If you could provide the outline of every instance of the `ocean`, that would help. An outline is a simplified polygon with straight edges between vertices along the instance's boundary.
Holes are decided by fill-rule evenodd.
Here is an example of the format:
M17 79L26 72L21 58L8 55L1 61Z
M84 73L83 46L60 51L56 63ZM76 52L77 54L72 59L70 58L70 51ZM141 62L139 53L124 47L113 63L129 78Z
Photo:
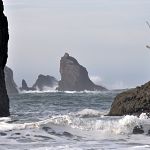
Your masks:
M11 116L4 118L0 118L0 150L146 150L150 149L150 135L147 133L150 128L150 120L143 112L139 117L133 116L115 116L111 117L105 115L108 113L114 98L120 91L96 92L90 92L86 91L82 92L66 92L47 91L43 92L28 92L10 96L10 106ZM135 126L143 126L144 134L133 134L133 130Z

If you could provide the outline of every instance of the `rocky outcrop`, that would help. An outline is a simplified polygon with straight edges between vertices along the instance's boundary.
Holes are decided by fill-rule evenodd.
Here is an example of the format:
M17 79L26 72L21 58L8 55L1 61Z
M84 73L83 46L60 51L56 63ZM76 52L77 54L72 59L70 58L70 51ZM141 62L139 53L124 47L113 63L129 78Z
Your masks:
M83 90L96 91L94 90L103 91L107 89L101 86L95 85L89 78L88 73L85 67L81 66L76 59L68 55L70 54L66 53L65 54L61 59L60 62L60 68L61 80L59 81L59 85L57 89L57 90L64 91L85 91Z
M47 75L46 76L44 75L39 75L38 78L32 88L35 89L41 90L39 91L45 90L45 88L51 88L55 87L58 83L57 79L51 76Z
M22 85L21 90L25 90L28 91L29 89L29 88L25 80L23 78L22 83Z
M138 115L144 112L145 113L150 113L150 82L149 82L139 87L135 88L124 92L116 96L116 97L113 103L112 104L110 111L108 115L117 116L125 115L129 114L129 115L133 114L134 115Z
M56 78L48 75L44 76L46 75L39 75L38 78L35 83L32 87L28 87L28 86L25 80L23 78L22 83L22 87L19 89L22 91L34 91L38 90L42 91L48 88L52 88L58 85L58 82Z
M19 93L17 87L16 83L14 81L13 76L13 72L10 68L6 66L4 70L5 75L5 79L6 87L8 95L13 94L18 94Z
M34 91L37 90L31 87L28 87L27 83L23 78L22 83L22 88L21 86L20 91Z
M7 60L8 43L9 38L8 29L8 24L6 16L3 13L3 4L2 0L0 0L0 117L5 117L10 115L9 110L9 100L6 89L5 83L4 68L6 64Z

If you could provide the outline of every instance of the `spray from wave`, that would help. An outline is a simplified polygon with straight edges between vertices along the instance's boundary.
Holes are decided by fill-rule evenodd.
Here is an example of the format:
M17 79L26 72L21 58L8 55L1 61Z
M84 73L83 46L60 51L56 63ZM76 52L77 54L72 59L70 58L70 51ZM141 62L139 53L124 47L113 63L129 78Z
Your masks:
M80 111L73 114L51 116L51 117L41 121L28 123L19 124L9 123L10 119L11 118L1 118L0 121L0 131L19 130L37 128L39 128L44 125L48 126L55 125L62 127L67 127L83 131L95 131L100 134L117 134L115 135L122 134L131 134L133 133L133 129L138 126L140 127L142 126L145 134L146 133L150 130L149 124L150 126L150 120L146 114L142 113L139 117L135 116L128 116L130 115L125 116L120 119L116 118L110 119L110 117L102 115L101 112L94 110L89 109L85 109L85 110Z

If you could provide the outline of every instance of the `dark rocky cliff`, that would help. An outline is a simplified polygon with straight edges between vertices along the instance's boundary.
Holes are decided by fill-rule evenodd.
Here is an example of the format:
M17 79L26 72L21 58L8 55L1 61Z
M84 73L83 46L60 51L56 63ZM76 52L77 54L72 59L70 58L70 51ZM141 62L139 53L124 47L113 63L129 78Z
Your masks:
M59 85L57 89L57 90L64 91L85 91L83 90L96 91L94 90L103 91L107 89L101 86L95 85L89 78L88 73L85 67L81 66L76 59L68 55L70 54L66 53L65 54L61 59L60 62L60 67L61 81L59 81Z
M17 87L16 83L14 81L13 76L13 72L10 68L6 66L4 70L5 75L5 79L6 87L8 95L13 94L18 94L19 93Z
M0 117L5 117L10 115L9 110L9 100L6 89L5 82L4 72L4 68L6 64L7 60L8 42L9 38L8 29L8 24L6 16L3 13L3 4L2 0L0 0Z
M116 96L116 97L113 103L112 104L111 109L108 115L117 116L126 115L128 114L139 115L144 112L145 113L150 113L150 82L149 82L139 87L132 89L126 91Z

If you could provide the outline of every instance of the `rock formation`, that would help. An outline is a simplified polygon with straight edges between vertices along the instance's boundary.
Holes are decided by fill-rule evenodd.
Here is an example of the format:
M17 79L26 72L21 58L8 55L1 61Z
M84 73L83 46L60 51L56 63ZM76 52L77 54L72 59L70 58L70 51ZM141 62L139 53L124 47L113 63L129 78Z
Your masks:
M56 86L57 84L58 86L58 82L57 79L51 76L47 75L46 76L44 75L39 75L38 78L35 83L32 87L28 87L28 86L25 80L23 78L22 83L22 87L19 89L23 91L23 90L28 91L34 91L38 90L42 91L46 89L44 88L52 88Z
M134 115L138 115L142 113L142 112L146 113L150 113L150 82L149 82L139 87L135 88L124 92L116 96L116 97L113 103L112 104L111 109L108 115L117 116L125 115L129 114L129 115L133 114Z
M61 81L59 81L59 85L57 89L57 90L64 91L85 91L83 90L96 91L94 90L103 91L107 89L101 86L95 85L89 78L88 73L85 67L81 66L76 59L68 55L70 54L66 53L65 54L61 59L60 62L60 67Z
M57 82L56 78L53 77L48 75L44 76L46 75L39 75L38 78L35 83L32 87L33 89L37 89L41 91L44 90L45 86L46 87L52 88L58 84L58 80Z
M20 89L28 91L29 88L25 80L23 78L22 83L22 88Z
M19 93L17 87L16 83L14 82L13 75L13 71L9 68L6 66L4 70L5 75L5 79L6 87L8 95L13 94L18 94Z
M33 87L28 87L27 83L23 78L22 83L22 87L19 89L22 91L32 91L37 90L32 88Z
M10 115L9 110L9 100L6 89L5 82L4 72L4 68L6 64L8 55L7 56L8 46L9 35L8 32L8 24L6 16L3 13L3 11L4 9L2 0L0 0L0 117L5 117Z

